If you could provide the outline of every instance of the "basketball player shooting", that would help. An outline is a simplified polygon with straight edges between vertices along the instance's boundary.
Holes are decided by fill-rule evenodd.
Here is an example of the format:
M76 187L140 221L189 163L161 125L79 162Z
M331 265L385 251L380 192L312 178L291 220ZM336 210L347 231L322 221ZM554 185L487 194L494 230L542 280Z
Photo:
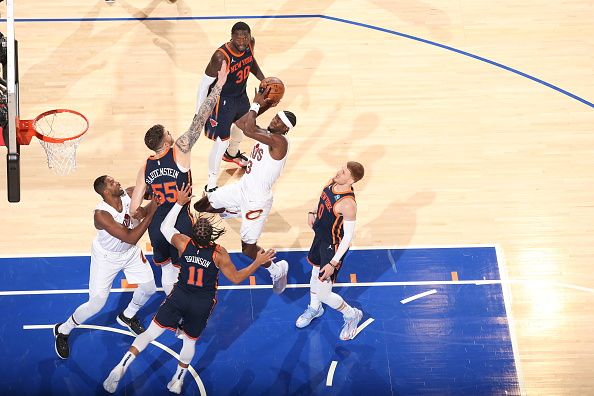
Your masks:
M257 91L249 111L236 123L247 137L254 139L256 143L251 151L245 173L238 182L224 186L212 192L208 193L194 205L194 209L199 212L220 213L222 217L242 217L240 233L243 253L253 259L261 249L256 243L262 232L265 221L270 212L273 201L272 187L280 175L287 159L289 143L286 135L296 124L296 117L291 111L280 111L271 121L266 130L256 125L256 118L261 107L269 104L270 100L268 96L272 87L268 87L263 91ZM278 262L271 261L263 266L269 271L273 284L273 291L278 294L283 292L286 287L287 280L288 264L284 259Z

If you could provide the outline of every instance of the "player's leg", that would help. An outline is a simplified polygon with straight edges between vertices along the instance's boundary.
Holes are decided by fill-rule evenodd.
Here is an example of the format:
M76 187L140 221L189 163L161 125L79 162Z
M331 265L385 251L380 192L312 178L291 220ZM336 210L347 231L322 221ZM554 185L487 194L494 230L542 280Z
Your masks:
M257 253L263 249L257 245L257 241L261 234L267 217L270 211L272 204L272 198L260 203L248 200L244 197L241 205L242 221L240 230L240 234L242 243L242 253L255 260ZM287 282L288 264L286 260L281 260L277 262L271 261L263 266L270 274L272 280L274 293L279 294L285 290Z
M149 227L149 235L153 249L153 261L156 265L161 267L161 283L166 295L170 294L179 272L177 268L172 265L172 261L177 258L177 253L174 251L175 257L172 258L171 245L164 237L160 230L160 223L153 221Z
M179 354L179 359L176 371L167 386L169 391L176 394L180 394L182 389L184 379L186 374L188 370L189 365L194 355L195 351L196 343L196 339L191 339L186 336L181 337L183 341L183 345Z
M244 93L241 97L235 98L234 111L232 122L233 122L230 126L230 138L228 147L223 156L223 161L230 162L242 167L246 167L248 163L248 158L240 151L239 146L243 138L243 131L233 124L249 111L250 103L247 93Z
M318 294L320 263L320 239L315 237L308 253L307 260L312 266L312 270L310 280L310 302L302 315L300 315L296 321L296 327L303 328L309 325L313 319L320 317L324 312L323 306Z
M183 346L179 354L179 361L176 371L167 386L168 390L173 393L180 394L182 389L183 382L189 366L195 353L195 349L196 341L199 337L205 328L211 313L216 304L216 299L204 297L205 298L195 298L190 303L185 306L183 318L184 318L184 327L182 333Z
M120 381L127 370L138 354L142 352L150 342L156 339L164 332L165 328L158 326L155 322L151 322L148 329L136 338L132 345L122 358L118 364L113 368L103 384L104 389L109 393L113 393L115 392Z
M205 192L213 192L217 187L218 177L222 158L229 144L230 130L234 118L235 106L235 98L229 97L221 97L219 103L206 123L206 134L208 138L215 141L209 155L208 164L208 181L205 187Z
M345 340L349 340L355 337L357 327L362 318L362 311L349 305L341 296L336 293L332 292L332 285L336 280L342 261L329 280L321 282L319 278L314 281L315 289L320 301L343 314L344 324L340 334L340 339ZM321 240L319 252L320 252L321 268L325 265L330 262L334 255L336 246Z
M220 170L221 161L229 143L229 139L221 140L218 136L215 140L210 152L208 159L208 180L206 185L204 189L206 193L210 192L215 191L218 185L218 178Z
M89 284L89 297L88 301L78 307L70 317L63 323L56 324L54 328L55 344L55 348L56 352L60 358L65 359L69 357L69 352L68 337L71 331L76 327L82 324L92 316L99 312L104 306L110 291L113 280L122 267L111 261L116 257L110 257L106 252L102 250L94 244L92 249L91 256Z
M230 129L230 135L229 144L223 156L223 161L233 163L241 167L246 167L249 161L245 154L240 151L239 146L244 137L243 131L239 128L233 123Z
M121 325L128 328L137 336L145 331L144 327L136 316L138 311L149 299L156 291L156 287L152 270L141 249L135 246L133 253L123 269L127 280L130 283L138 285L133 294L131 301L124 311L119 314L116 321Z

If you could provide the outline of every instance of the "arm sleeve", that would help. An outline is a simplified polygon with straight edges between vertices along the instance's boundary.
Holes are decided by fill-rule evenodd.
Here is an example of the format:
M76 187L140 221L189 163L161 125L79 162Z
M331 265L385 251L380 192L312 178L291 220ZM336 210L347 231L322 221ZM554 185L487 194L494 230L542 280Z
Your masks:
M169 212L163 221L161 225L160 229L163 234L168 242L171 243L172 237L180 232L175 228L175 223L178 216L180 212L183 207L176 203Z
M353 238L354 234L355 225L356 221L352 220L353 221L344 221L343 226L344 234L342 239L337 249L332 261L340 262L341 259L348 249Z
M204 101L207 96L208 92L208 89L210 86L216 79L217 78L209 76L205 74L204 75L201 81L200 86L197 93L197 102L195 112L195 114L198 114L201 105Z

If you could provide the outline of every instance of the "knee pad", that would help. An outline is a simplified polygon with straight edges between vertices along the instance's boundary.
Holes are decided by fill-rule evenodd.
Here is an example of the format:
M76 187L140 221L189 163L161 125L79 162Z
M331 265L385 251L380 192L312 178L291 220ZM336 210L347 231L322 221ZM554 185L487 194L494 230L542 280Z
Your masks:
M99 296L91 296L88 302L90 310L94 311L95 313L100 311L104 306L107 300L107 296L103 297Z
M181 350L179 354L179 361L182 363L186 364L190 364L195 352L195 347L196 341L190 339L184 336L183 341L183 345Z
M155 293L156 291L156 285L154 280L150 280L152 281L140 284L139 283L139 287L142 291L144 293L148 296L149 296Z
M179 273L179 269L172 264L170 263L161 267L162 272L162 276L161 278L162 284L167 284L171 285L177 282L178 277Z

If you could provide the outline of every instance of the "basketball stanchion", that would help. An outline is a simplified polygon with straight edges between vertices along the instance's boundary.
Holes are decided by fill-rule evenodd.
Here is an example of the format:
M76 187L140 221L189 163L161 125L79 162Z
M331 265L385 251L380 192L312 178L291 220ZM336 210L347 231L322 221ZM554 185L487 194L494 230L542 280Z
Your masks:
M34 136L38 138L47 155L48 167L55 173L59 175L68 175L76 169L76 151L82 138L89 128L89 123L87 118L82 114L74 110L62 109L55 109L43 113L31 120L18 120L17 127L17 142L21 145L28 145Z

